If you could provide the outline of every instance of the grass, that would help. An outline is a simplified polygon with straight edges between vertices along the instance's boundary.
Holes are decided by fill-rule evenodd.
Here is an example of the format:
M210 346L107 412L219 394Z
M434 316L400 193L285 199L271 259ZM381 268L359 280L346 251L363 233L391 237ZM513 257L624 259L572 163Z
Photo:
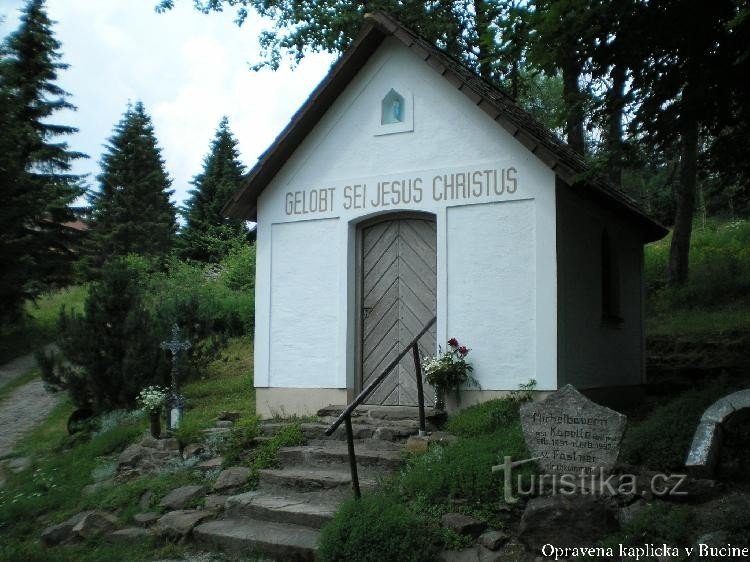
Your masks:
M648 335L658 337L692 337L708 334L727 335L739 332L750 332L750 304L739 300L733 305L709 310L692 308L688 309L677 309L647 318L646 329Z
M82 495L81 491L85 486L115 474L118 453L145 434L148 425L145 416L122 412L108 415L100 422L100 433L71 437L67 435L67 419L75 407L65 398L54 408L49 417L30 434L14 452L15 456L28 456L32 461L31 467L19 474L9 475L5 487L0 492L0 560L126 561L149 560L178 556L184 551L183 547L153 543L118 545L106 545L95 540L69 547L49 549L40 545L37 538L45 527L62 521L85 509L100 509L116 512L125 525L140 511L139 500L146 491L152 491L149 509L158 509L159 500L170 491L182 485L199 484L209 488L217 474L192 470L190 463L177 463L158 472ZM209 365L204 377L182 387L188 406L183 431L186 437L197 439L201 429L210 426L222 410L237 410L243 416L223 446L240 447L245 443L231 439L258 424L254 414L254 393L252 383L252 345L248 338L239 338L230 341L217 360Z
M25 308L26 316L17 325L0 327L0 363L4 363L24 354L29 353L54 340L60 310L64 308L68 310L82 310L88 289L84 284L63 289L45 295L38 299L36 303L28 303Z
M684 462L699 420L706 408L719 398L732 391L726 384L714 383L705 387L687 391L656 408L642 421L629 423L621 447L620 460L635 465L642 465L655 470L671 471L684 469Z
M670 287L665 283L671 236L647 246L645 252L645 268L647 292L647 334L657 336L690 336L736 332L750 332L750 221L711 221L704 227L696 223L691 241L689 276L687 283L680 287Z
M187 398L187 409L184 422L177 435L180 440L185 443L197 440L201 437L202 430L212 426L215 418L221 411L236 411L241 413L244 419L255 418L255 395L253 385L252 363L253 351L252 340L248 337L231 339L216 359L208 365L205 376L183 386L181 391Z

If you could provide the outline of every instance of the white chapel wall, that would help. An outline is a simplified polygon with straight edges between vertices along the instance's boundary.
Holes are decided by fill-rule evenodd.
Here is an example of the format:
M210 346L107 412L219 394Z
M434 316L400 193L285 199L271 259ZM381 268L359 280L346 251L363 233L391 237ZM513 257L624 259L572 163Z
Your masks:
M436 214L438 250L438 342L456 336L471 347L477 376L485 390L511 390L532 377L539 379L539 389L556 389L557 338L554 174L452 85L395 40L387 39L303 142L260 197L256 297L256 386L283 388L346 388L355 362L354 289L355 224L380 212L416 210ZM393 88L412 102L413 131L382 135L379 126L381 99ZM444 184L467 173L479 182L467 197L451 197ZM412 187L408 204L394 182Z

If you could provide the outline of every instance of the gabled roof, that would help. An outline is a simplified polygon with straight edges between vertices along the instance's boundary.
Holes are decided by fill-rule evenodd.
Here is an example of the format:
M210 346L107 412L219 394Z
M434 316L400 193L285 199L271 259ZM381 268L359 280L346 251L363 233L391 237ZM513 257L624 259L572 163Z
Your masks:
M570 187L625 215L639 223L644 228L644 238L648 241L660 239L667 233L666 229L647 215L634 200L603 178L590 178L588 168L582 156L556 137L522 108L507 94L401 24L388 14L378 12L365 15L365 23L359 35L293 117L287 126L260 158L252 170L246 175L242 186L224 206L223 212L227 217L252 220L256 218L256 206L258 197L317 123L386 37L392 37L399 41L460 91L536 156Z

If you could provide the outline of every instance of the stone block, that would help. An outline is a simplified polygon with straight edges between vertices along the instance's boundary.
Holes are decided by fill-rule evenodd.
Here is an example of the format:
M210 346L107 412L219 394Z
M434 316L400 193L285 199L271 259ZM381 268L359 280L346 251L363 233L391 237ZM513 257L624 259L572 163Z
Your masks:
M510 539L509 535L501 531L495 530L488 530L480 535L478 539L478 543L488 549L493 551L497 550Z
M114 515L100 511L92 511L85 515L71 530L79 536L86 539L94 538L111 531L117 527L118 523L118 519Z
M531 549L537 552L546 544L552 544L558 547L572 547L582 544L594 544L603 537L617 530L618 526L614 513L600 497L589 495L554 495L552 496L532 498L527 504L521 520L519 538Z
M462 535L467 535L476 538L486 529L486 523L464 514L456 513L448 513L442 516L441 521L442 526L455 532Z
M248 478L250 474L250 469L247 467L242 467L238 466L228 468L222 471L213 486L213 490L217 492L224 492L238 489L244 487L247 483Z
M199 497L203 494L203 490L202 486L192 485L184 486L171 491L160 501L160 507L170 510L177 510L187 507Z
M213 515L211 511L195 510L176 510L168 513L161 517L154 526L154 531L160 535L173 539L181 539L187 536L197 524Z

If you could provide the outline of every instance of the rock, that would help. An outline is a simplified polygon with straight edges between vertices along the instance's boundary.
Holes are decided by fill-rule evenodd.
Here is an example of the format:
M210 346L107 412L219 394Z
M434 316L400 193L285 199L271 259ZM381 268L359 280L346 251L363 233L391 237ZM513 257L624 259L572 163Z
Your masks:
M119 455L118 460L118 464L120 467L125 466L135 466L141 459L144 455L143 448L139 445L135 444L128 447Z
M217 420L222 421L230 421L235 422L239 420L241 416L241 413L236 411L223 411L217 416Z
M137 527L131 527L114 531L108 534L104 538L104 540L109 543L117 543L121 542L130 543L134 543L153 536L152 532L146 529Z
M414 436L410 436L407 440L404 448L408 451L415 453L423 453L427 451L429 444L427 437Z
M21 472L27 469L31 464L31 459L28 457L19 457L8 460L6 464L10 471L16 474Z
M146 512L137 514L133 518L135 523L142 527L148 527L154 524L162 516L158 513L154 512Z
M213 486L213 490L218 492L231 490L240 488L246 485L251 470L247 467L231 467L222 471Z
M207 495L205 499L204 506L205 509L215 510L222 510L225 508L225 504L228 496L226 495L211 494L213 495Z
M478 543L490 550L496 551L511 538L505 532L494 530L490 530L481 534L478 539Z
M82 488L81 493L84 496L88 496L93 494L100 490L110 488L114 486L115 484L114 480L108 479L90 484Z
M396 438L396 434L392 429L384 427L378 427L374 432L372 438L384 441L394 441Z
M733 527L742 527L750 523L750 493L744 493L736 491L735 492L697 506L693 510L696 526L702 533Z
M183 459L187 460L195 456L199 456L204 450L203 444L195 443L190 443L183 448L182 455Z
M217 420L213 425L217 428L232 428L234 424L235 423L230 420Z
M179 453L180 448L179 441L175 438L169 438L163 439L158 440L157 449L164 451L178 451Z
M205 471L215 470L221 468L223 463L223 457L216 457L207 460L197 464L196 467L198 470Z
M501 554L494 552L480 545L476 545L462 550L451 550L440 553L438 560L449 562L498 562L506 560L510 561L511 559L503 557ZM512 562L518 562L522 558L514 558Z
M627 419L623 414L594 403L569 384L547 396L544 400L525 402L520 409L522 431L531 456L538 459L537 463L544 474L571 474L576 476L583 471L587 473L592 469L602 468L606 471L613 468L618 457ZM561 441L554 439L558 431L564 431L568 435L587 434L587 439L569 439ZM606 443L607 447L597 449L595 456L587 446L591 443ZM561 461L567 458L576 461Z
M496 560L499 562L530 562L535 561L535 556L527 551L524 545L516 541L510 541L497 552L498 557Z
M474 518L460 513L448 513L442 516L441 521L442 526L462 535L472 536L476 538L483 532L487 524Z
M139 507L142 509L147 509L151 506L151 502L154 496L153 491L148 490L142 494L139 500Z
M428 437L428 441L430 445L434 444L438 444L443 445L454 442L457 438L456 436L448 432L442 431L435 431L430 433Z
M154 531L159 534L168 538L179 539L186 537L199 522L212 516L213 512L200 510L176 510L168 513L161 517L154 526Z
M171 491L160 501L160 507L170 510L176 510L188 507L197 498L202 495L203 489L201 486L193 485L184 486Z
M720 531L715 531L701 535L696 541L694 546L697 552L700 552L700 546L703 545L716 548L724 547L732 542L730 534L726 531L718 530Z
M73 528L84 518L91 512L87 511L75 515L63 522L46 528L42 533L40 538L42 543L46 546L54 546L71 542L77 538L77 535L73 532Z
M117 527L118 523L118 518L109 513L100 511L92 511L85 515L72 529L72 532L85 539L93 538L111 531Z
M519 537L531 550L540 551L544 544L552 544L558 547L571 547L582 544L593 544L603 537L615 531L618 527L613 511L606 506L601 499L591 495L555 495L551 496L533 498L527 504L521 520Z
M208 437L216 435L221 435L228 434L231 430L230 428L216 427L210 427L201 431Z

